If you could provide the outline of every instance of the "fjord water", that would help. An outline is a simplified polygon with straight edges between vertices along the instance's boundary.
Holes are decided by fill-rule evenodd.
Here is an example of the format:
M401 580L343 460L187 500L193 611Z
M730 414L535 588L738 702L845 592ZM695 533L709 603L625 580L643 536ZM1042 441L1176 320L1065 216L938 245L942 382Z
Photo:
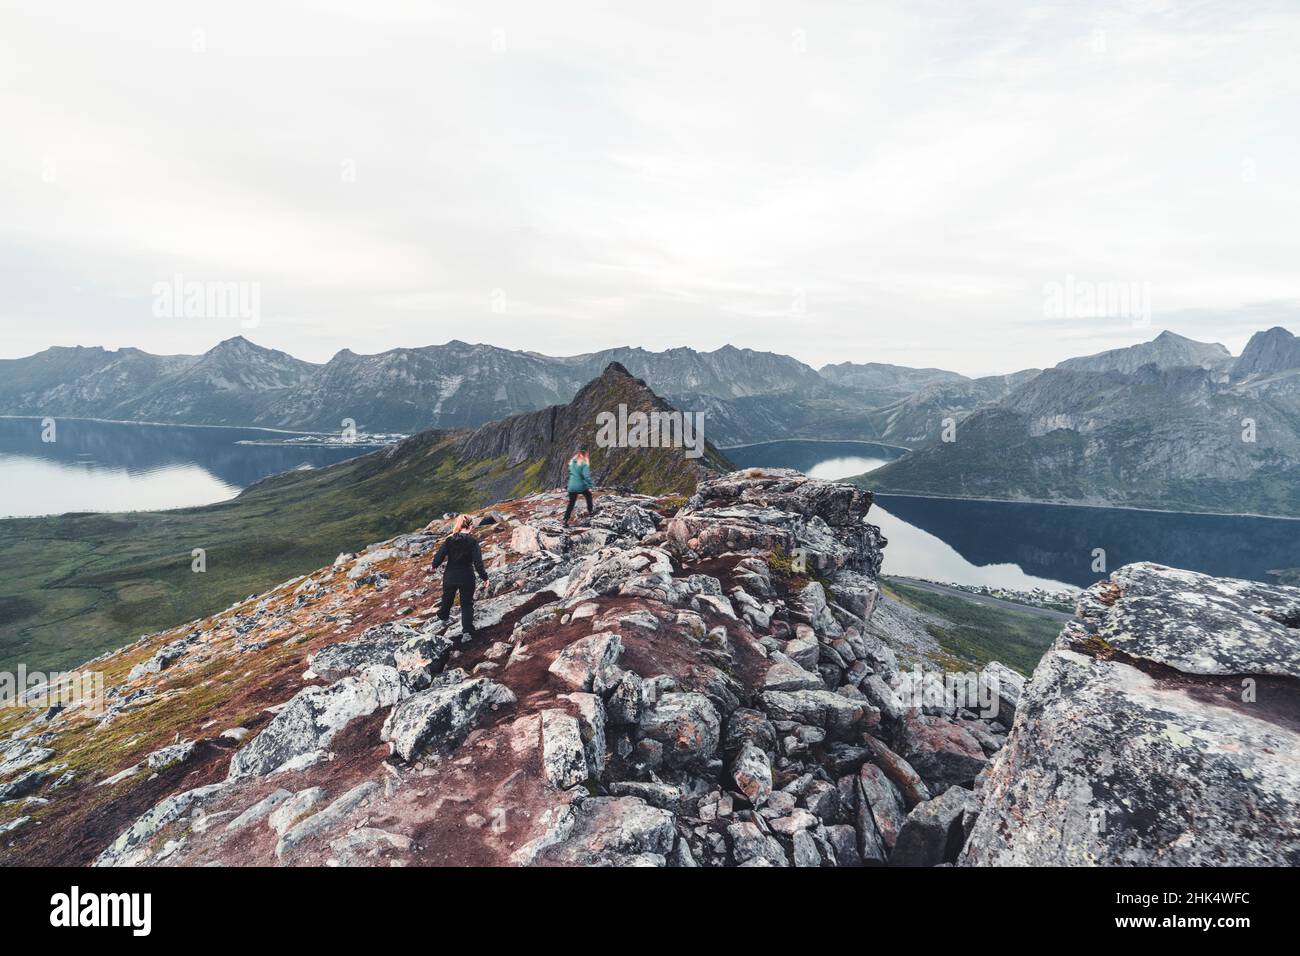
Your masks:
M267 476L307 465L316 468L365 453L370 448L239 444L243 442L276 442L295 436L263 429L139 424L57 418L53 442L42 441L42 420L31 418L0 418L0 517L48 515L71 512L157 510L208 504L232 498L242 489Z
M1300 567L1300 521L1276 518L1217 515L877 494L869 520L880 527L890 543L885 551L883 573L959 583L1023 589L1031 587L1087 586L1123 564L1144 560L1220 576L1274 581L1271 570ZM896 458L900 451L871 443L783 441L725 449L729 457L739 466L792 467L828 479L843 479L862 474L855 459ZM1104 571L1092 570L1099 559L1104 561Z

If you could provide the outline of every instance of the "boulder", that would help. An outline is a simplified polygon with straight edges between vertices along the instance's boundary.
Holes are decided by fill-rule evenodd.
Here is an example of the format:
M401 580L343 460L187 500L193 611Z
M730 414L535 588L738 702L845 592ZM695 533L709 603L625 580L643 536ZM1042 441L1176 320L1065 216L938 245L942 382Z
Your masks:
M677 839L673 813L650 806L634 796L586 798L561 809L556 821L541 820L543 835L516 853L515 862L527 864L535 862L573 866L610 865L666 865Z
M789 861L783 848L777 839L765 833L754 823L740 822L728 825L727 832L731 842L732 858L737 865L749 865L758 864L783 867L789 865Z
M867 718L867 711L865 707L834 692L825 689L820 690L780 691L767 691L760 694L761 704L770 717L780 720L790 720L822 727L831 736L840 739L850 739Z
M866 758L879 767L896 787L903 798L906 806L910 808L920 802L931 798L931 793L925 782L911 765L882 742L868 735L863 738L866 750Z
M659 742L664 746L664 761L668 766L678 768L705 761L714 756L720 740L720 722L717 711L707 697L697 693L665 693L643 713L639 727L643 736Z
M735 754L749 744L769 753L776 751L776 733L772 724L762 712L748 708L738 707L728 715L723 743L723 750L729 754Z
M607 739L606 732L606 708L597 695L581 693L560 696L572 703L577 711L579 726L589 775L597 779L601 777L605 768Z
M997 721L1008 728L1013 724L1016 710L1023 692L1025 681L1024 677L999 662L994 661L989 663L980 673L979 682L980 701L992 700L991 713L980 714L988 719Z
M400 693L400 681L394 668L369 666L358 676L348 676L326 687L312 686L299 691L262 731L236 751L230 762L228 779L270 774L293 761L315 755L323 757L333 737L353 720L395 703Z
M954 785L935 798L921 803L912 809L904 822L889 859L890 865L909 866L934 866L955 861L962 847L964 814L977 810L979 801L971 791Z
M1039 664L1018 703L1012 732L984 778L980 812L960 861L965 864L1059 866L1300 866L1300 733L1295 720L1295 683L1300 675L1300 589L1218 578L1146 564L1128 565L1083 593L1077 612Z
M902 796L880 767L872 763L866 763L861 768L858 779L858 828L872 828L887 853L893 850L905 821L906 813Z
M598 632L573 642L562 650L548 669L568 687L575 690L602 694L614 687L620 675L617 663L623 649L620 637L616 632Z
M218 783L181 792L166 798L144 814L114 840L96 859L94 865L98 867L121 866L131 866L147 861L152 854L154 837L166 827L184 817L211 799L223 789L225 783Z
M633 671L623 671L615 682L608 695L606 703L606 715L609 723L617 725L634 725L639 723L643 709L644 691L642 678Z
M937 794L952 786L972 787L975 777L987 764L987 757L981 745L970 732L958 724L944 717L909 713L904 720L900 743L903 756L922 778L932 793Z
M555 709L541 710L541 726L543 769L548 783L560 789L567 789L584 783L589 775L581 733L577 719L563 710Z
M464 679L463 672L456 672L456 679L437 682L430 688L413 695L394 708L383 726L381 738L390 743L393 753L408 761L424 750L448 750L459 744L485 713L505 705L515 703L515 697L505 686L483 677Z
M763 689L771 691L794 691L820 689L826 688L818 673L808 671L782 655L770 665L763 679Z

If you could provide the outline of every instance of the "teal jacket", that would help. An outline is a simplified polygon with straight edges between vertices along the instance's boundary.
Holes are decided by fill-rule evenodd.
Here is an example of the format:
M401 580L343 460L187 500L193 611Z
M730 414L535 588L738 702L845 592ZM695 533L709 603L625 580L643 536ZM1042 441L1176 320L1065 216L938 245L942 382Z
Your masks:
M568 479L567 490L572 493L581 493L589 490L594 486L589 466L585 463L580 464L570 459L568 466Z

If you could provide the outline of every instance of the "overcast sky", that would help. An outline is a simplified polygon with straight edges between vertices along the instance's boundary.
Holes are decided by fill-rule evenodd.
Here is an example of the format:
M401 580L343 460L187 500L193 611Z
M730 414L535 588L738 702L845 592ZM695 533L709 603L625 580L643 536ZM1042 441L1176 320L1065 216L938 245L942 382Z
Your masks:
M0 356L25 355L57 343L197 353L234 334L317 361L345 347L361 353L461 339L564 355L616 345L717 347L725 343L788 353L814 365L847 360L942 366L969 373L1004 372L1146 339L1166 328L1240 349L1251 330L1281 323L1300 333L1300 67L1300 6L1293 2L957 3L398 2L394 0L77 2L5 0L0 19ZM246 282L260 294L256 328L232 318L157 316L155 283ZM1084 303L1053 310L1052 291L1135 291L1123 316L1097 316Z

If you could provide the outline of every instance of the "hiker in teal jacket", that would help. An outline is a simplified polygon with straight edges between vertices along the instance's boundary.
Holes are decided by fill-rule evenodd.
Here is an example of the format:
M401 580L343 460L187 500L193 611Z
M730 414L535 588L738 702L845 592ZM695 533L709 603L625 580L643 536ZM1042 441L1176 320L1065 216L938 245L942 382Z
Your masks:
M564 518L564 526L568 525L577 499L580 494L584 495L589 515L594 511L591 490L594 484L591 474L589 457L585 451L580 449L568 462L568 502Z

